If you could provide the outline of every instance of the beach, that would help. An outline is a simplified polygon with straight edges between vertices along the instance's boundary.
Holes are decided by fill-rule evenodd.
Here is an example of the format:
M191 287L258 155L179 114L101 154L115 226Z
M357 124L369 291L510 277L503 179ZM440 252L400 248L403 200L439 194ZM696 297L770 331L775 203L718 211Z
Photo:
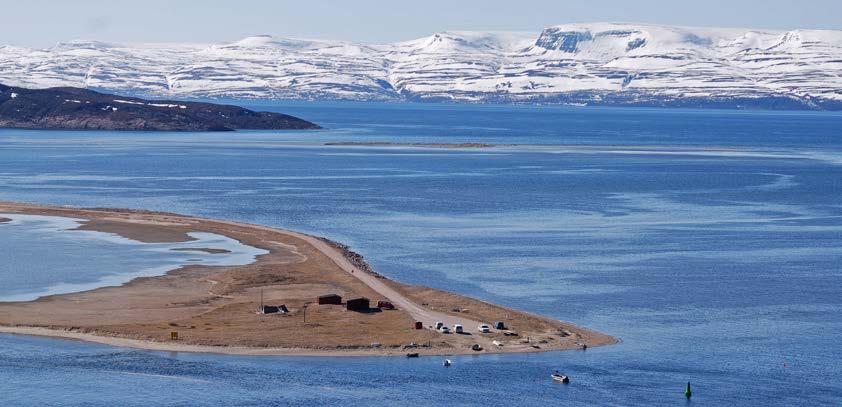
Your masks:
M193 240L187 233L206 232L223 235L268 252L246 266L183 266L162 276L138 278L120 286L99 288L89 291L43 297L34 301L0 303L0 332L66 338L140 349L258 355L345 356L424 354L430 355L550 351L615 344L615 338L570 324L522 312L440 290L402 284L374 272L363 258L343 245L303 233L255 225L156 212L115 209L87 209L0 202L2 213L68 217L85 220L79 229L110 233L145 243L182 242ZM395 310L370 308L364 312L349 311L342 305L315 304L316 296L338 294L344 299L367 297L374 307L380 299L393 303ZM449 326L462 324L465 334L443 334L431 328L438 320ZM265 305L285 305L289 313L257 314L262 299ZM508 329L477 333L477 326L503 320ZM424 329L415 329L415 321L421 322ZM471 350L474 345L480 345L482 351ZM213 251L204 247L192 250Z

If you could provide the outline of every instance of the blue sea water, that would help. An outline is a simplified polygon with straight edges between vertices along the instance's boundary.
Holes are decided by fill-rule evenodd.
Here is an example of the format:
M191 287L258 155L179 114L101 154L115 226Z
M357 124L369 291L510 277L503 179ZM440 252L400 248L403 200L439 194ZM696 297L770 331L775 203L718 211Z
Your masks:
M321 123L327 130L312 132L188 134L0 131L0 199L41 203L155 209L265 224L306 231L348 243L367 257L378 271L401 281L437 287L569 321L619 337L622 344L578 352L452 358L455 366L443 369L439 359L246 357L145 352L75 342L0 335L0 399L11 405L370 405L509 404L634 405L684 405L683 384L694 383L693 405L842 405L842 178L842 115L819 113L328 103L259 106L290 113ZM531 146L462 150L318 145L338 141L527 144ZM558 368L573 377L568 387L551 384L548 373Z

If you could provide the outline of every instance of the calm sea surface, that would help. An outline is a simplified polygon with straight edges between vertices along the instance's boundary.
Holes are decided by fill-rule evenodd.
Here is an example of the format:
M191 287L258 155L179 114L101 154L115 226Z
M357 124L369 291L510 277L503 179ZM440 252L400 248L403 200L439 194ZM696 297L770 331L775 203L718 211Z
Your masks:
M305 231L348 243L368 258L378 271L398 280L441 288L569 321L619 337L622 344L580 352L452 358L455 365L445 370L439 358L264 358L148 352L59 340L0 335L0 402L5 405L474 405L687 405L682 390L687 381L694 383L693 405L842 405L842 114L573 108L477 107L437 105L323 104L259 105L300 116L329 128L319 132L186 134L0 131L0 199L40 203L153 209L258 223ZM528 144L532 146L465 150L331 146L317 144L338 141ZM15 241L18 262L38 254L0 224L0 243ZM573 377L568 387L551 384L548 373L558 368ZM16 281L9 268L0 267L0 284ZM60 276L38 276L45 286L62 282ZM137 255L129 260L138 267L154 266ZM64 246L56 251L77 254L81 249Z

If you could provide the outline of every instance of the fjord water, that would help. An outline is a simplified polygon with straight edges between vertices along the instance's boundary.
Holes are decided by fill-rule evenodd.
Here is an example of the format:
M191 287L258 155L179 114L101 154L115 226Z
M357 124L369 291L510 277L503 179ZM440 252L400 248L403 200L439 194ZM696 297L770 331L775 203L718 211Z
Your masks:
M667 405L686 404L682 392L686 381L694 383L693 405L838 405L842 399L842 217L842 115L823 113L457 106L444 105L296 104L263 107L298 115L329 128L320 132L187 134L0 131L0 199L44 203L163 210L291 228L340 240L365 255L378 271L401 281L437 287L576 323L619 337L621 344L581 351L523 355L451 357L455 365L445 370L439 358L267 358L149 352L49 339L0 335L0 399L11 405L77 404L96 405L215 405L378 404ZM541 146L471 149L391 148L317 145L337 141L528 144ZM569 386L551 384L548 373L558 368L573 377Z

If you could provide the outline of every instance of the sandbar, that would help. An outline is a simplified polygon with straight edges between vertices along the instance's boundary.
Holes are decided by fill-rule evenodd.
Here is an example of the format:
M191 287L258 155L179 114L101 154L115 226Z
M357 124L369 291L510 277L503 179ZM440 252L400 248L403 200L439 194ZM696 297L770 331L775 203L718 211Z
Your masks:
M213 248L173 248L169 251L186 252L202 252L210 254L224 254L231 253L231 251L225 249Z
M138 278L121 286L97 288L89 291L43 297L34 301L0 303L0 333L36 335L82 340L118 346L156 350L258 355L389 356L416 353L434 355L554 351L615 344L616 338L568 323L496 305L454 293L399 283L375 272L364 258L340 243L296 232L257 225L158 212L118 209L58 207L0 201L0 212L86 219L82 228L112 233L145 242L189 242L191 231L220 234L268 252L251 264L240 266L187 265L161 276ZM317 305L316 296L338 293L345 300L358 297L369 297L374 308L380 299L396 305L394 310L372 308L363 312L350 311L343 305ZM431 328L436 321L464 325L465 334L443 334ZM257 314L261 299L265 305L285 305L290 312L281 314ZM491 325L493 321L504 321L508 329L481 333L476 328L482 323ZM482 351L472 350L473 345L481 345ZM416 321L422 324L423 329L416 329Z

